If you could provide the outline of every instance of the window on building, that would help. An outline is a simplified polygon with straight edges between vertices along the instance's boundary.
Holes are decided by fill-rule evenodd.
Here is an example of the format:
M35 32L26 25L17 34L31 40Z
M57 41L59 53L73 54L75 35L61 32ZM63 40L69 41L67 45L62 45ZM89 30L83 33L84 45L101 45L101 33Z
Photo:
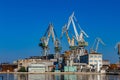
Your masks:
M102 66L100 63L99 66Z
M92 54L90 57L91 58L93 58Z
M94 57L97 58L97 56Z
M97 62L97 60L94 60L94 62Z
M98 58L101 58L103 56L98 56Z
M94 66L97 66L97 64L94 64Z
M93 60L90 60L90 62L93 62Z

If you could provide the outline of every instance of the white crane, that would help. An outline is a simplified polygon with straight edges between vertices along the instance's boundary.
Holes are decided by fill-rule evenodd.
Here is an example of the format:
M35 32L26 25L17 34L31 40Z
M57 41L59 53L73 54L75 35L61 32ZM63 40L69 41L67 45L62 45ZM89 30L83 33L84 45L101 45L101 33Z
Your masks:
M81 42L85 42L84 37L85 35L88 39L89 36L84 32L86 31L82 31L84 30L80 27L80 32L79 41Z
M100 42L102 45L106 45L105 44L102 40L101 38L97 37L95 40L93 45L91 49L91 52L97 52L99 45ZM93 48L95 47L95 51ZM95 43L96 44L96 48L95 45Z
M58 39L56 37L55 31L53 25L51 24L49 24L48 28L44 35L40 40L41 40L41 44L40 42L39 46L42 47L43 51L44 49L43 56L47 56L48 52L48 48L49 50L48 45L50 37L50 35L52 35L52 39L54 43L55 51L57 54L60 50L59 48L59 44L60 44Z
M77 41L78 39L78 35L79 37L77 30L73 19L74 17L74 11L71 16L70 16L67 24L65 24L65 25L62 29L62 31L61 38L65 32L69 30L70 24L72 23L74 30L76 38Z
M89 43L85 42L84 37L88 37L88 36L85 32L80 26L78 23L78 22L75 16L74 15L74 11L71 16L70 16L66 25L62 28L62 32L61 37L62 39L63 34L66 33L67 35L66 34L68 41L69 45L71 48L69 49L74 50L76 50L71 52L75 53L78 59L81 58L79 56L83 55L85 50L84 47L88 45L88 44ZM76 35L72 36L72 38L71 40L68 36L68 32L71 31L69 29L71 23L74 31L74 34ZM76 22L77 23L77 27L80 28L80 33L78 33L75 23ZM77 46L75 46L74 42L74 38L77 43Z
M78 25L79 29L80 27L80 34L78 34L75 24L74 19L77 23L77 20L74 15L74 11L70 17L69 16L68 24L62 28L62 32L61 37L62 37L64 33L68 31L71 23L72 23L75 35L76 36L74 36L78 44L80 42L85 42L84 37L84 36L88 37L88 36L85 32L84 30L83 32L83 28L82 30L79 24Z

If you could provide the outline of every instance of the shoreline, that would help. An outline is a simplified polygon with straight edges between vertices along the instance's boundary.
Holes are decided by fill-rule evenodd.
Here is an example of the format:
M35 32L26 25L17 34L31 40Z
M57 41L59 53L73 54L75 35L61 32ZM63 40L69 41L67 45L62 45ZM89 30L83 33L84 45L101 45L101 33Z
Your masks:
M52 75L57 74L64 74L62 75L67 74L71 74L80 75L78 74L85 75L91 75L89 74L94 75L120 75L120 73L104 73L90 72L42 72L44 73L36 72L0 72L0 74L54 74Z
M0 72L0 74L89 74L87 75L92 74L104 74L106 73L102 73L90 72L46 72L42 73L38 72L40 73L36 72Z

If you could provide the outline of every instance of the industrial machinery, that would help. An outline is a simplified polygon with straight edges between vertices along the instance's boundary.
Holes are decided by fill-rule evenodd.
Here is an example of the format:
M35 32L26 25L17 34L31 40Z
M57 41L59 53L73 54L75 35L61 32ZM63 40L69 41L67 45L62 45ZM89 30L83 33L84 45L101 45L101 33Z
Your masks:
M76 59L81 60L79 59L81 55L84 55L85 49L84 49L87 45L88 47L88 41L87 43L84 39L84 37L88 37L88 36L85 32L80 26L78 23L78 22L75 16L74 15L74 11L71 16L70 16L67 24L64 24L66 25L62 28L62 32L61 37L62 39L63 34L66 33L66 35L69 45L71 51L70 60L72 55L72 58L74 55L74 59ZM71 39L68 34L70 34L67 32L70 32L69 27L70 29L70 25L71 23L74 31L74 35L75 34L74 36L73 34ZM78 27L80 30L80 32L79 35L77 30ZM77 23L77 27L76 29L76 27L75 23ZM76 40L76 45L75 43Z
M75 50L76 49L74 37L73 36L71 40L70 37L68 33L68 31L66 31L66 36L69 44L69 48L72 50Z
M118 52L119 60L119 66L120 64L120 42L119 42L115 45L115 49L118 48Z
M61 49L60 45L59 47L60 43L58 39L57 38L57 34L56 36L54 28L52 24L49 24L49 25L46 32L45 32L44 36L40 39L41 43L39 45L43 50L43 56L47 56L49 48L48 45L51 34L52 36L52 40L54 43L54 45L55 55L59 55L59 53Z
M102 40L101 38L97 37L95 40L93 45L91 49L91 53L96 52L97 52L99 46L99 42L100 43L105 46L105 44ZM95 48L95 49L94 50L94 48Z
M69 18L67 25L66 25L62 28L62 32L61 37L62 37L64 33L69 31L70 24L72 23L75 35L74 37L77 42L78 46L83 47L84 46L88 46L88 43L86 41L85 43L84 36L88 37L88 36L85 32L80 26L77 21L76 17L74 15L74 11L71 16ZM80 34L78 34L74 20L75 21L76 21L77 24L80 29Z

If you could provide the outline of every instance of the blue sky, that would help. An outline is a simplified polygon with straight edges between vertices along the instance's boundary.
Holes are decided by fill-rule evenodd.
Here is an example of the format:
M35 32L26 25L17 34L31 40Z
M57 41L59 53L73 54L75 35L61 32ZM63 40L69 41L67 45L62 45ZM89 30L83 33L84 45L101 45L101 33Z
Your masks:
M25 58L31 56L39 56L41 51L39 47L38 46L39 40L44 34L49 23L53 23L54 26L58 36L60 36L62 26L67 22L68 18L74 10L75 14L75 15L81 26L89 36L89 38L85 40L88 41L89 45L86 49L90 50L89 49L92 45L96 37L100 37L105 42L106 46L99 45L99 50L97 51L103 53L104 59L108 59L113 63L118 61L118 58L117 51L114 50L114 47L117 42L120 41L120 36L119 38L120 32L120 4L119 6L120 2L119 0L1 0L0 3L0 62L9 61L13 61L18 59ZM62 45L63 49L63 50L68 49L68 44L66 39L65 37L63 42L62 40L62 43L67 45ZM52 43L50 43L51 49L51 54L53 51Z

